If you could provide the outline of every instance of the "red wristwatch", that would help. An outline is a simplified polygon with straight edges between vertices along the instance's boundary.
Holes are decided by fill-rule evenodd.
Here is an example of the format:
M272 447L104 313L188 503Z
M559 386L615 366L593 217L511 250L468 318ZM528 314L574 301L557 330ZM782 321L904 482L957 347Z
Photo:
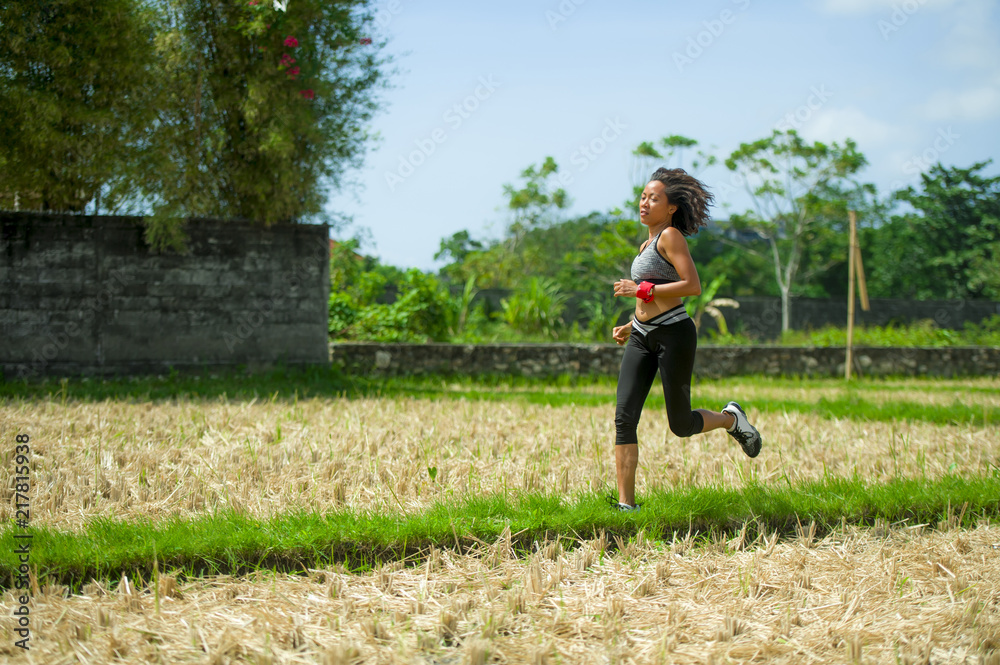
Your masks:
M639 284L636 297L647 303L651 302L654 298L653 289L655 285L652 282L644 281Z

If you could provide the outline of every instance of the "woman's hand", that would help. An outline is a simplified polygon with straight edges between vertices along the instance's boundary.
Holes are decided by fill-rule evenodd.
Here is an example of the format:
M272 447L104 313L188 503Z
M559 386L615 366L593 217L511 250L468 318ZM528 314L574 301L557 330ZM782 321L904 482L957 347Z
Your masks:
M618 345L624 345L628 340L631 334L632 322L630 321L624 325L613 328L613 338Z
M637 294L638 285L633 281L627 279L623 279L614 283L614 295L617 297L630 297L635 298Z

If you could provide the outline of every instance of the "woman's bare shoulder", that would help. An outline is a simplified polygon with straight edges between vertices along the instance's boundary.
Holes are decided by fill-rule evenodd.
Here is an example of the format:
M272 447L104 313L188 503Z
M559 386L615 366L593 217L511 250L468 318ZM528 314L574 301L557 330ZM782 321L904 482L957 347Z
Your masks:
M667 228L661 233L657 244L658 248L666 249L675 248L682 246L686 246L686 238L679 230L672 226Z

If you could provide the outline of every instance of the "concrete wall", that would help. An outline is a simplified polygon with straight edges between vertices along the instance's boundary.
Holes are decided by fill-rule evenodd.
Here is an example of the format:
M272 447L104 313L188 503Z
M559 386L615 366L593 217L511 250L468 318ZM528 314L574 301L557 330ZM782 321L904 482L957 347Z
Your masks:
M331 343L331 358L348 372L366 375L451 374L460 375L491 374L511 374L538 376L591 374L617 376L623 349L613 344L507 344L483 345ZM760 346L736 347L702 345L696 353L695 375L708 378L744 375L790 375L843 377L846 350L840 348L805 348ZM1000 376L1000 348L987 347L935 348L894 348L860 347L855 349L854 371L860 376Z
M327 305L329 289L328 232L326 225L290 225L267 228L247 222L193 220L187 225L189 254L152 253L143 239L143 226L140 218L0 212L0 366L6 379L50 375L161 372L169 368L257 366L280 362L291 364L327 362Z

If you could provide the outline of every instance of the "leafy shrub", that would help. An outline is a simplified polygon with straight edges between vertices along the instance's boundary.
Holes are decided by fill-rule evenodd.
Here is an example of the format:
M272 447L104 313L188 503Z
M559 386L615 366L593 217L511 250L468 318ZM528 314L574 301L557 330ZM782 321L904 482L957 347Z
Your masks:
M351 239L342 242L338 242L332 245L330 259L330 280L332 292L347 292L360 282L362 274L371 270L373 266L373 260L362 256L357 253L360 243L357 239Z
M596 295L581 305L581 310L587 320L584 328L578 331L582 341L612 342L611 333L625 307L632 304L614 296ZM577 325L574 321L574 331Z
M737 332L730 330L725 333L722 333L716 329L708 330L708 343L719 346L748 346L760 344L760 342L741 332ZM699 332L699 337L703 334Z
M486 344L504 341L524 341L523 336L515 334L503 321L494 316L490 316L483 301L470 308L463 325L452 338L451 342L466 344Z
M1000 346L1000 316L996 315L979 324L967 324L963 330L958 330L939 328L932 319L921 320L907 326L855 326L853 343L858 346L870 346L885 347L889 346L908 347L920 346L937 347L960 346ZM828 326L820 329L805 331L787 331L782 337L780 343L786 346L846 346L846 328Z
M562 323L561 316L566 304L566 297L555 280L543 277L533 277L521 283L510 297L501 301L503 312L503 320L517 332L530 335L537 334L553 338L557 337L559 327Z
M336 244L332 250L330 263L331 291L329 302L329 330L332 337L342 339L399 342L447 341L458 318L461 301L452 296L438 278L415 269L404 271L393 266L380 264L375 258L357 254L359 243L355 238ZM385 301L390 284L397 293L393 303L378 302Z
M351 337L375 341L392 342L402 342L449 341L453 325L457 318L458 303L436 277L422 272L414 268L407 271L398 285L397 299L392 304L372 304L362 308L351 330Z
M330 294L328 325L329 332L332 337L339 337L356 322L359 314L359 309L355 301L348 293L341 291L335 291Z
M1000 314L996 314L988 318L977 324L969 322L965 326L965 335L970 345L991 346L1000 346Z

